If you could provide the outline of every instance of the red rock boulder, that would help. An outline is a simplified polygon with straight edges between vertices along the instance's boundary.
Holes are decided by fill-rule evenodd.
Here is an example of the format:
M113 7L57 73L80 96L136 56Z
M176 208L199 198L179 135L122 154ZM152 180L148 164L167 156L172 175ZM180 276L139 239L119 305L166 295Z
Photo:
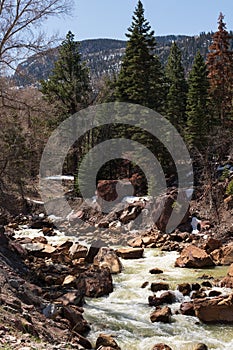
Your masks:
M193 303L194 307L195 314L202 322L207 323L233 323L233 294L224 297L222 296L210 299L209 298L199 299L194 299Z
M206 250L201 249L196 246L192 245L190 245L186 247L181 251L180 257L178 257L175 263L175 267L197 268L201 268L214 266L215 265L213 261L209 255L204 251Z

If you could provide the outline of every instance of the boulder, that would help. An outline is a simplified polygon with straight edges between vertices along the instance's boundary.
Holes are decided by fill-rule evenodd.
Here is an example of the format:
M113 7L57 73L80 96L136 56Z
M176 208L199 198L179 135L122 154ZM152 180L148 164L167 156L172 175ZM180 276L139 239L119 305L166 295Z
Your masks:
M157 307L156 310L151 313L150 318L151 322L157 322L170 323L171 321L171 314L172 316L171 310L168 306L162 307L164 308Z
M178 290L185 296L189 295L191 292L191 285L188 283L181 283L183 284L179 284L177 287Z
M233 323L233 294L226 296L222 296L210 299L209 298L199 299L194 299L193 304L194 302L194 309L196 317L198 317L202 322L207 323Z
M216 264L217 265L229 265L233 263L233 242L230 243L224 246L219 249L215 250L211 253L211 256L214 261Z
M204 291L200 290L199 291L195 291L191 292L191 296L190 294L191 299L202 299L208 296L206 294Z
M167 291L163 293L158 297L156 296L149 296L148 301L150 306L158 306L162 304L173 304L171 303L175 302L175 297L174 293L170 292L171 291Z
M183 212L182 211L183 207L183 203L187 203L187 197L185 193L185 191L182 195L182 199L179 204L177 201L177 189L173 189L168 193L162 195L157 199L153 209L152 214L154 221L157 227L160 231L165 232L167 229L168 231L177 227L173 227L173 223L170 222L170 227L167 227L170 218L173 211L176 210L178 215ZM190 215L189 211L185 210L185 214L180 222L180 225L187 223L189 221L189 217ZM160 216L158 218L158 214L159 212Z
M91 297L100 297L106 295L107 295L113 291L113 283L111 274L109 268L105 267L100 268L100 267L92 265L88 270L80 274L79 279L77 283L77 288L84 289L84 292L86 296Z
M101 267L107 267L111 270L109 271L114 274L119 273L121 272L123 267L122 266L121 262L115 251L113 249L106 247L101 247L97 255L95 256L94 261L94 265L98 265Z
M220 240L216 239L215 239L211 237L211 238L208 239L204 246L204 248L208 254L209 254L215 250L221 248L222 246L222 242Z
M79 244L80 243L72 243L74 244L70 247L69 252L70 258L73 260L83 258L85 258L87 254L88 248L84 246Z
M116 251L116 252L118 256L124 259L139 259L143 257L144 249L142 248L121 248Z
M193 347L193 350L208 350L208 348L205 344L201 343L198 344Z
M163 272L164 271L158 268L153 268L148 271L152 274L162 274Z
M162 290L169 290L169 284L165 282L152 282L151 285L151 291L156 292Z
M121 180L102 180L98 181L96 194L97 196L97 201L100 205L102 204L102 200L109 202L115 201L117 199L119 203L124 197L128 195L132 195L132 189L133 187L131 183L128 179L125 179Z
M148 246L150 246L156 243L156 239L154 237L148 236L146 236L142 238L143 245L147 247Z
M143 243L143 240L139 237L135 237L137 238L134 238L129 241L128 240L128 245L134 248L141 248Z
M213 261L209 255L202 249L198 248L199 247L192 245L190 245L186 247L181 251L180 257L178 257L175 263L176 268L177 267L196 268L200 268L213 266L215 265Z
M65 306L70 305L83 306L84 302L84 294L82 291L78 290L72 292L68 292L64 294L55 300L60 303L61 303Z
M76 332L75 335L75 339L76 337L78 341L77 341L80 346L81 344L82 348L80 349L93 349L92 345L89 340L84 337Z
M228 271L227 276L220 281L220 286L223 287L229 288L233 288L233 264L231 264Z
M116 342L111 335L103 334L99 334L98 339L97 337L95 349L102 349L100 350L107 348L112 349L121 350L117 343Z
M220 291L215 290L211 290L208 295L210 297L216 297L222 295L222 292Z
M68 286L70 287L75 286L77 278L75 278L77 277L72 275L69 275L65 276L65 277L62 283L63 286L68 287Z
M149 282L147 280L146 282L143 282L142 286L141 284L141 288L146 288L149 284Z
M180 310L181 314L189 316L195 316L194 305L193 307L193 302L183 302L180 306Z
M67 319L70 323L70 326L72 330L82 335L86 333L90 330L90 327L87 322L83 317L82 312L79 307L75 306L64 306L62 309L61 313L63 318Z
M154 345L152 349L150 350L172 350L172 348L171 348L167 345L163 343L159 343L155 345Z
M91 246L90 247L87 255L85 259L85 261L89 263L93 263L94 259L94 258L98 253L101 247L106 247L106 243L103 241L99 239L97 240L92 242Z
M122 213L120 217L120 221L124 224L126 224L133 220L135 220L140 213L142 209L143 205L143 203L139 202L138 201L138 205L134 204L128 206Z
M22 247L28 252L32 255L43 258L50 257L56 252L56 248L49 244L46 244L38 242L36 243L30 243L22 244Z

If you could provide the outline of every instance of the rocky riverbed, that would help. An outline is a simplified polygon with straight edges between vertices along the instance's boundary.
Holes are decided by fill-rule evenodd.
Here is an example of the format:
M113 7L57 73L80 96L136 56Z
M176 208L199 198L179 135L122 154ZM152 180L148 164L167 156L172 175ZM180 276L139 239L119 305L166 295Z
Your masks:
M217 225L206 217L201 220L200 230L192 232L190 211L188 211L180 226L170 234L164 232L176 199L176 191L172 190L160 200L164 208L151 228L151 220L155 207L148 204L149 198L117 205L110 214L102 214L97 207L90 207L84 203L74 204L70 217L55 222L40 211L41 205L30 215L21 215L9 221L1 217L0 240L0 295L1 313L0 320L1 348L27 349L119 349L143 350L160 349L187 350L212 348L222 350L232 348L231 338L233 301L232 293L233 281L232 265L233 261L232 225L230 221L221 232ZM231 217L232 209L228 203L226 217ZM142 215L141 221L136 219Z

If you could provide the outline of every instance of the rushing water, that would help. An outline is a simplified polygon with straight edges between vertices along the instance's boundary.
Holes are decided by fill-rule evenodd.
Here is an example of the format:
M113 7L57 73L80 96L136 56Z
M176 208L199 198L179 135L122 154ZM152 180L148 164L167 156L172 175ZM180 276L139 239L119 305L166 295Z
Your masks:
M154 308L148 307L148 296L153 294L150 290L150 284L145 288L141 288L142 283L146 281L151 282L160 280L169 282L171 289L175 289L178 283L195 281L204 274L210 274L215 277L223 277L226 273L226 268L217 268L210 270L195 270L174 268L174 262L177 256L176 252L167 253L154 249L146 250L144 259L134 260L123 260L124 270L121 274L114 277L114 292L108 297L92 299L87 299L87 304L85 307L85 318L92 323L92 331L89 338L93 343L99 333L104 332L114 335L119 345L123 350L150 350L157 343L163 342L170 346L173 350L192 350L196 343L204 342L210 349L227 350L232 350L233 346L232 333L233 327L225 325L205 325L199 322L197 318L178 314L172 317L172 324L155 323L151 323L150 318L150 314ZM178 310L180 305L179 301L188 300L188 297L184 297L176 290L177 303L171 305L172 311ZM149 270L154 267L159 267L165 272L161 275L150 275Z
M132 260L122 260L124 268L123 272L114 276L114 291L107 297L98 298L94 299L86 298L86 302L84 316L92 325L92 329L88 339L94 344L99 333L105 333L112 334L115 338L122 350L150 350L157 343L165 343L170 346L173 350L192 350L195 344L202 342L208 345L208 349L223 350L233 350L233 326L229 325L206 325L199 322L197 318L178 314L172 315L172 324L154 323L150 322L150 315L154 308L148 306L148 296L153 294L150 290L150 283L157 281L164 281L169 282L170 289L175 290L178 283L200 281L199 279L203 274L212 276L218 278L225 276L227 271L228 267L216 267L213 269L206 269L202 270L174 268L174 263L178 255L176 252L162 252L157 249L145 249L144 259ZM24 236L31 237L39 236L43 233L37 230L24 229L15 234L20 237ZM177 303L169 305L174 313L179 309L181 301L189 300L189 297L184 297L176 290ZM56 244L64 241L68 238L58 231L55 237L47 237L50 244ZM164 273L160 275L151 275L148 270L155 267L162 269ZM147 288L140 288L145 281L149 282ZM77 236L72 238L76 240Z

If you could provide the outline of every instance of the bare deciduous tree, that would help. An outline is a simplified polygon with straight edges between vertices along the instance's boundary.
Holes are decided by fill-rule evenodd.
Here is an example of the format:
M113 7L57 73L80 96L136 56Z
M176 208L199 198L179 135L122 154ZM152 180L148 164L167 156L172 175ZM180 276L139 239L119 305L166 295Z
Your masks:
M48 47L49 39L47 39L45 34L40 31L41 23L49 17L69 14L72 8L73 0L0 0L0 66L2 73L8 68L14 68L16 62L23 59L31 52L37 52L45 49Z

